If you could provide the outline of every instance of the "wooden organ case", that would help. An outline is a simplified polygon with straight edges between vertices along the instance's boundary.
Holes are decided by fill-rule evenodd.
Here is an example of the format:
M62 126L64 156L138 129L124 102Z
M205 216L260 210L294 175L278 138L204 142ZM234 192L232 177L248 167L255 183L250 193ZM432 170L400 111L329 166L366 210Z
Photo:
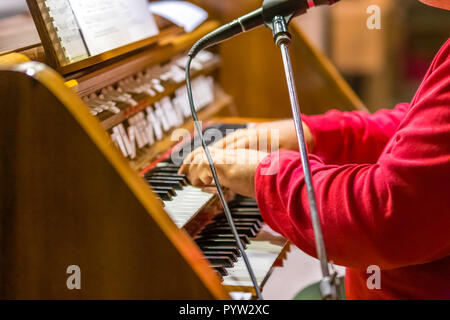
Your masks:
M217 197L189 185L185 178L176 176L173 165L167 159L178 140L173 138L173 133L180 128L192 132L193 126L186 108L183 66L186 52L196 40L219 25L217 21L207 21L190 34L161 20L160 34L147 41L143 47L126 50L118 54L98 56L92 64L66 68L54 65L47 49L38 44L10 50L0 55L0 147L1 153L0 176L0 244L0 298L23 299L230 299L230 292L252 292L252 287L223 222ZM280 266L289 246L287 241L269 229L258 216L257 209L250 199L245 199L229 194L229 199L249 250L250 261L256 270L259 285L263 287L273 267ZM251 120L235 118L238 114L232 97L222 90L219 79L219 69L225 72L234 66L221 64L221 56L215 51L201 54L195 64L193 74L195 94L201 108L198 116L208 124L242 124ZM68 267L79 266L81 273L81 290L68 290ZM323 66L315 75L332 86L337 76ZM299 43L306 57L313 60L317 55L310 45ZM323 95L330 100L341 88L337 85ZM324 61L322 56L315 64L320 65Z

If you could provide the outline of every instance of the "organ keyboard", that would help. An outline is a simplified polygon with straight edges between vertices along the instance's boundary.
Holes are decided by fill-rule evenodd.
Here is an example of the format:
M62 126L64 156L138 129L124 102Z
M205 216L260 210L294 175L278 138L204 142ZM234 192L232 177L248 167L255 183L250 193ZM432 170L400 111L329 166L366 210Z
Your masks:
M178 128L191 117L185 84L185 75L186 55L178 55L162 65L152 66L82 98L92 115L96 116L122 154L131 161L143 163L141 159L156 160L146 157L146 153L171 130ZM253 291L249 275L241 258L234 262L221 255L212 256L207 253L218 247L232 248L233 253L238 254L238 248L232 237L231 230L227 230L223 223L221 229L209 230L206 236L204 229L190 231L190 225L206 222L201 214L218 214L210 208L219 204L213 193L191 186L186 176L177 175L179 167L170 160L175 157L178 163L188 154L180 155L175 149L185 150L185 146L174 147L176 154L149 166L140 172L151 189L163 202L164 209L179 228L186 228L200 249L206 248L206 257L222 279L222 283L230 290ZM193 92L198 112L214 102L216 91L213 78L209 72L220 65L220 58L209 51L202 51L193 63ZM258 282L262 286L267 279L277 259L286 251L287 241L278 241L278 245L272 246L265 238L255 240L259 229L245 235L245 246L250 248L250 262L258 268ZM209 127L224 136L234 130L247 127L241 124L223 124ZM197 138L188 143L188 150L193 150L202 144ZM263 243L268 243L270 250L264 247ZM258 209L254 203L252 210ZM209 228L210 223L203 228Z
M195 222L195 218L200 219L201 210L208 206L215 198L212 193L205 192L198 188L191 186L186 176L178 174L179 165L187 154L184 150L193 150L201 145L201 140L197 136L183 145L174 147L170 156L144 170L144 178L153 190L164 201L165 209L178 227L187 229L203 253L222 280L223 284L231 291L249 291L255 294L249 275L223 211L218 212L200 228L195 229L189 228L189 223ZM237 195L229 204L233 218L251 264L255 269L256 280L262 289L278 259L283 259L285 253L288 248L288 243L285 239L268 228L264 223L255 200ZM204 130L204 135L208 146L215 141L214 135L208 135L208 130L214 130L224 136L236 130L248 127L242 124L220 124L211 126Z

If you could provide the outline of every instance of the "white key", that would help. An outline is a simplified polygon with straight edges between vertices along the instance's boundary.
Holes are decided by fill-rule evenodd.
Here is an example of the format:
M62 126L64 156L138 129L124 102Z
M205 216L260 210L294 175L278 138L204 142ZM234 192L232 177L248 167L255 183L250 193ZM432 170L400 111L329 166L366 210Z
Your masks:
M257 236L249 241L250 242L245 250L247 254L250 263L253 269L258 285L261 286L269 275L274 264L280 255L286 244L286 240L279 234L272 230L266 225L264 224ZM227 286L246 287L252 287L253 285L246 267L243 258L239 257L237 262L234 263L233 267L226 268L228 275L223 277L223 285Z
M207 193L198 188L191 186L186 186L181 190L176 190L177 195L173 197L172 201L164 201L165 205L165 210L174 221L177 226L181 228L205 206L214 196L213 194Z

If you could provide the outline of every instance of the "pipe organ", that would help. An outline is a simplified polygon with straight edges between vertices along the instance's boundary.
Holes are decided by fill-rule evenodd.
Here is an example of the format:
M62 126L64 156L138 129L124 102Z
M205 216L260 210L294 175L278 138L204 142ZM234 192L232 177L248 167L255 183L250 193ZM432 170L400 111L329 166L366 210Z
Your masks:
M159 34L148 39L140 46L122 47L119 52L103 54L70 66L56 65L43 35L42 21L32 12L43 43L30 44L0 54L0 148L2 152L0 170L0 209L2 222L0 232L2 247L0 267L0 298L20 299L229 299L239 293L254 294L251 282L214 190L203 190L192 186L186 176L178 174L180 150L186 145L199 146L198 138L175 135L178 130L193 133L184 77L187 51L195 41L218 26L218 21L208 20L191 33L158 18ZM261 120L241 118L232 96L223 89L220 74L235 66L223 62L220 51L204 51L194 60L192 72L194 95L205 132L213 129L225 134ZM255 271L258 285L263 289L274 267L282 267L290 242L266 226L260 215L255 200L228 193L227 197L239 234ZM69 290L66 283L68 266L77 265L81 269L82 290ZM335 84L337 75L323 67L315 76ZM298 43L304 54L311 59L317 56L308 43ZM352 107L362 108L351 94L347 101L356 101ZM30 9L35 9L39 1L29 0ZM337 85L329 91L344 95ZM8 28L14 28L14 19L10 19ZM324 65L322 56L315 64ZM25 20L31 25L34 21L29 17Z

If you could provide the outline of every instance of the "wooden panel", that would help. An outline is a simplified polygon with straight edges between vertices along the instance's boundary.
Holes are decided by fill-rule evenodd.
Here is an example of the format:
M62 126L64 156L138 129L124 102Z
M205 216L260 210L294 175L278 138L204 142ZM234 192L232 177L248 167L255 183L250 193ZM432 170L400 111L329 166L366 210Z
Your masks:
M2 254L0 258L0 298L27 299L101 299L122 298L194 299L229 298L198 249L186 234L174 225L144 182L129 166L113 145L99 124L76 95L64 85L63 79L44 65L32 62L10 68L0 65L0 147L2 151L0 167L0 201ZM66 286L66 268L70 265L81 266L82 290L69 291Z

